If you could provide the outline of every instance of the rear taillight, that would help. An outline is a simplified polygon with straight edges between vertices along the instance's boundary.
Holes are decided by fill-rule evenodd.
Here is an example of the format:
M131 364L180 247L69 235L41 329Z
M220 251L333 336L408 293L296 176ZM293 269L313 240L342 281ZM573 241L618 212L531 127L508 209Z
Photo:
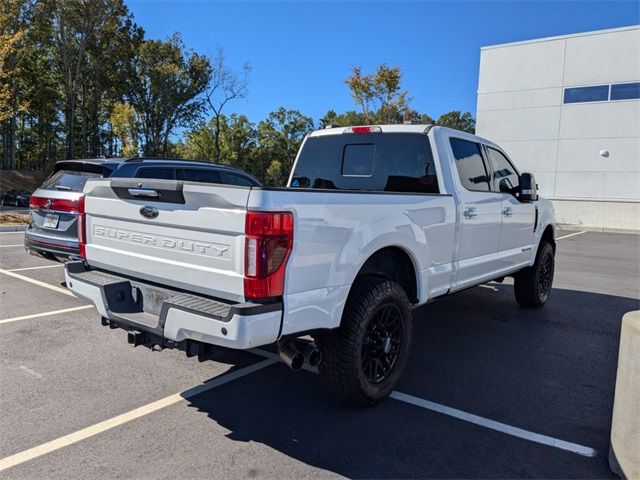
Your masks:
M78 219L77 223L78 229L79 254L81 258L86 258L86 227L85 204L85 197L83 196L78 199Z
M245 259L244 294L246 299L264 299L283 295L284 290L285 270L287 261L293 246L293 216L291 212L266 212L248 211L246 216L245 231Z
M72 213L75 214L79 213L79 201L77 200L57 199L41 197L31 196L29 204L30 209L41 210L47 210Z

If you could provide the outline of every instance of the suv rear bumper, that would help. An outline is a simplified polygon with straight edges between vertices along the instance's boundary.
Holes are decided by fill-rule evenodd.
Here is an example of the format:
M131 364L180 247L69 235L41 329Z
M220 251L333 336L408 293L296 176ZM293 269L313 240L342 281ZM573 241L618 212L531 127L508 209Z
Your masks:
M188 351L190 342L207 344L237 349L247 349L275 342L279 336L282 318L282 304L231 303L191 294L184 293L141 281L90 268L82 261L73 261L65 265L65 278L67 286L75 295L92 303L111 327L124 329L145 339L141 344L151 347L157 345L164 348L180 348Z
M40 235L34 231L30 226L25 231L25 241L24 239L25 248L31 252L38 254L51 254L57 257L67 258L71 256L79 256L79 244L77 240L64 240L49 236Z

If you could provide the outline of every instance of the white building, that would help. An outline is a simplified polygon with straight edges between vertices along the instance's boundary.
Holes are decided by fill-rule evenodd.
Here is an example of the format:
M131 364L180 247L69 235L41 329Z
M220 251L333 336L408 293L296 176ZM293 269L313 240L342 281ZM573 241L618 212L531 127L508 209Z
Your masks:
M635 26L484 47L481 52L477 108L477 134L496 142L504 148L521 170L534 173L542 195L553 200L560 223L605 229L640 230L640 26Z

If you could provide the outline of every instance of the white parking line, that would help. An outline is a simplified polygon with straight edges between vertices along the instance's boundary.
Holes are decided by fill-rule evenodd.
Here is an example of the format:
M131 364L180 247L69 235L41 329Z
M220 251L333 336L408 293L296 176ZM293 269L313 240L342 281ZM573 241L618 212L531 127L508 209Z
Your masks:
M44 378L44 376L38 372L29 368L25 366L19 366L20 369L26 373L40 380L43 378Z
M586 231L579 231L581 232L577 232L560 237L555 240L560 240L564 239L578 235L586 233Z
M222 375L197 386L169 396L109 419L27 450L0 459L0 472L23 463L86 439L152 413L228 383L274 364L275 360L267 359L260 362L227 374Z
M66 295L76 297L70 291L64 288L60 287L28 277L16 273L11 271L2 269L0 267L0 274L4 274L34 284Z
M564 450L584 456L591 457L595 456L596 452L594 449L533 432L492 420L449 407L400 392L395 391L391 393L391 398L452 417L487 428L530 441Z
M64 267L64 264L60 263L60 264L47 265L43 266L28 267L20 268L8 269L5 271L14 272L25 271L43 269L55 268L59 268Z
M0 245L0 248L19 247L24 247L24 244L11 244L7 245Z
M28 315L16 317L0 320L0 324L10 323L18 321L49 316L56 315L64 313L68 313L82 310L94 308L94 305L86 305L82 306L69 308L46 312Z
M584 456L591 457L595 456L596 452L594 449L533 432L472 414L413 396L396 391L390 395L393 399L452 417L487 428L536 443L542 444L564 450ZM250 352L271 359L278 360L278 356L274 353L258 349L251 349ZM314 373L318 373L317 368L310 368L305 364L304 369Z

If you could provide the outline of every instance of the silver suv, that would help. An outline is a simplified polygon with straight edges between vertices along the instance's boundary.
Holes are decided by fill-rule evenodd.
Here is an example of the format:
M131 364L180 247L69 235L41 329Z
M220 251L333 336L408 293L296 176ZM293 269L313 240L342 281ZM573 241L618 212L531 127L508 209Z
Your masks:
M242 170L220 164L176 159L132 158L130 159L102 159L74 160L57 162L54 171L31 196L29 204L30 212L30 222L25 233L25 247L30 253L60 260L79 254L78 227L78 216L83 188L89 178L115 177L138 178L173 179L194 182L215 183L248 186L261 186L259 181Z

